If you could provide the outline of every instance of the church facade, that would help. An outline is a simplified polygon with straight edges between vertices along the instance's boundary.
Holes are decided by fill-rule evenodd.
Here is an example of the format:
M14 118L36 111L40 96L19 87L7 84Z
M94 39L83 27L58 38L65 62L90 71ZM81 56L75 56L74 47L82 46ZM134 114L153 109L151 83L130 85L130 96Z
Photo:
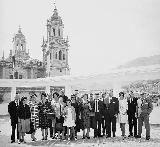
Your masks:
M50 77L66 75L70 75L70 69L68 63L68 38L64 39L63 36L63 30L64 26L61 18L58 14L56 7L53 14L49 20L47 20L47 37L45 40L43 36L42 51L43 61L40 61L36 59L32 59L30 56L29 51L26 46L26 39L21 30L21 28L19 28L18 33L14 36L13 41L13 48L14 49L10 50L9 56L5 60L4 53L2 58L0 61L0 79L32 79Z
M29 54L29 50L27 50L26 43L26 39L21 30L21 28L19 28L18 33L14 36L13 41L13 49L11 50L10 51L9 57L5 59L4 54L1 61L0 62L0 78L3 79L30 79L41 78L45 77L45 69L43 66L42 62L36 59L32 59Z
M64 38L63 35L63 30L64 26L63 22L61 18L58 14L56 7L55 6L53 14L50 19L47 20L47 38L45 39L43 39L42 49L43 53L43 64L46 69L46 73L48 77L51 77L64 75L68 75L70 74L70 70L68 62L68 48L69 46L68 41L68 37Z

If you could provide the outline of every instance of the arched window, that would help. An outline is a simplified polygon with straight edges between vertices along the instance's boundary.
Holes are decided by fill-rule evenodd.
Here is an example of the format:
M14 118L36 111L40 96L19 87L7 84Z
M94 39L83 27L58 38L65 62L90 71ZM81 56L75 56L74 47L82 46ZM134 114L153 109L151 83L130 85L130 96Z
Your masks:
M53 34L55 37L55 28L53 28Z
M50 61L52 58L52 54L50 52Z
M62 51L60 49L59 54L59 60L62 60Z
M63 54L63 60L65 60L65 54Z
M58 29L59 37L61 34L60 33L60 29Z
M55 57L57 60L58 56L57 51Z

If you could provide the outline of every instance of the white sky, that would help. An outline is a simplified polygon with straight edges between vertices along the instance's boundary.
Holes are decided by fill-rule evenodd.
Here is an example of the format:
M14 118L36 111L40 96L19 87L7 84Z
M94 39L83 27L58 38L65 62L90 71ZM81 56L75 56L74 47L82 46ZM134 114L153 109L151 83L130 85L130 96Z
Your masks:
M110 68L112 68L138 57L160 54L160 0L57 0L56 4L59 14L62 18L64 23L64 37L69 36L70 45L69 52L69 64L71 68L71 74L87 74L104 73ZM12 39L14 35L18 30L18 26L20 25L23 33L26 37L27 42L27 46L30 50L30 54L32 58L42 59L42 52L41 48L43 35L46 39L46 20L51 17L54 7L53 0L0 0L0 58L5 50L5 57L8 57L10 49L12 49Z

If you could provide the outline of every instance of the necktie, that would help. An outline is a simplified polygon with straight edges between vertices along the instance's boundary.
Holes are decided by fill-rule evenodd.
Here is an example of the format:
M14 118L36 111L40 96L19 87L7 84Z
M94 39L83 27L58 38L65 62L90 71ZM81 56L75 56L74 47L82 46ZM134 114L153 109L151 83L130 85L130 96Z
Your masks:
M98 100L96 100L95 103L95 112L98 112Z
M60 116L61 114L61 103L60 105Z

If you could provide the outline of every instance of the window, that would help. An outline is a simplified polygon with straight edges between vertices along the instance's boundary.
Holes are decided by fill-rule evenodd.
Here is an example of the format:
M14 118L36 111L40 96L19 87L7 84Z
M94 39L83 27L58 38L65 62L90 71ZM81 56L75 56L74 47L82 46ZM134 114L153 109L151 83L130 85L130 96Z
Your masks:
M50 54L50 61L52 59L51 52Z
M55 37L55 28L53 28L53 34Z
M15 79L18 79L18 73L17 70L14 74Z
M58 29L59 37L61 34L60 33L60 29Z
M60 49L59 54L59 60L62 60L62 51Z
M22 75L19 75L19 79L22 79Z
M63 60L65 60L65 54L63 54Z
M13 79L13 75L10 75L10 79Z
M58 56L57 51L55 57L57 60Z

